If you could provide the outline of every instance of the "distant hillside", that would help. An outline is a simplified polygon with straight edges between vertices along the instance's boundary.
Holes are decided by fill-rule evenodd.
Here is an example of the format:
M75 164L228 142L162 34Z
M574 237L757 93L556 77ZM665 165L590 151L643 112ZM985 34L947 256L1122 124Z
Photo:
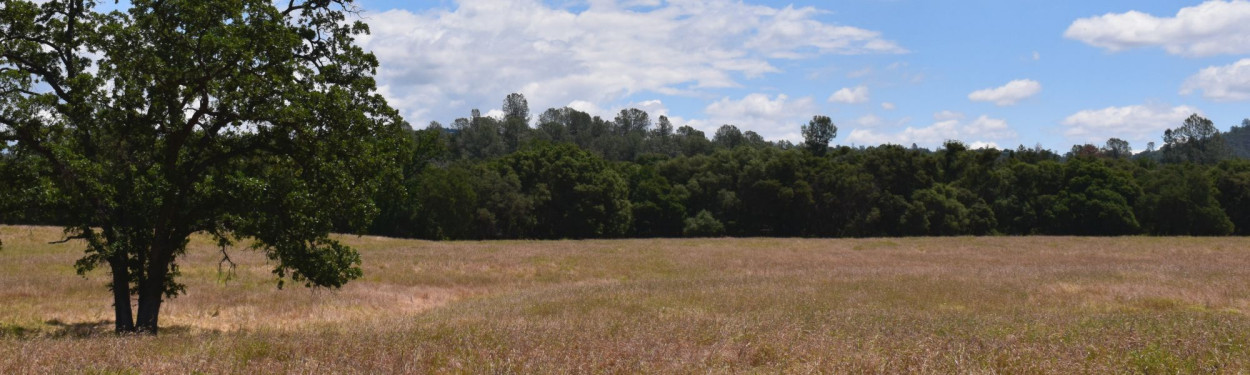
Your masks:
M1246 119L1240 126L1233 125L1229 131L1220 134L1224 139L1229 149L1231 156L1243 159L1250 159L1250 119ZM1162 160L1162 152L1158 150L1153 151L1144 151L1135 155L1134 158L1141 159L1152 159L1157 161Z
M1250 159L1250 119L1243 121L1242 126L1234 126L1227 132L1223 135L1233 155L1239 158L1246 158Z

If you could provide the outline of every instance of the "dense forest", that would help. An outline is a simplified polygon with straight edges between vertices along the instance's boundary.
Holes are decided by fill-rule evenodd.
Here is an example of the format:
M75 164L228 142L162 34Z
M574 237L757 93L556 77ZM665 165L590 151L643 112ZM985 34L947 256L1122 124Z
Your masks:
M768 142L756 133L725 124L710 136L689 126L675 127L664 115L654 120L644 111L628 108L609 120L568 108L549 109L533 118L523 96L513 93L504 100L502 118L482 116L477 110L447 126L436 122L412 133L404 148L403 173L389 178L389 186L374 198L378 212L368 234L431 239L584 238L709 236L852 237L883 236L1018 235L1244 235L1250 233L1250 158L1250 119L1224 133L1198 114L1162 134L1162 145L1134 153L1129 143L1113 137L1103 145L1076 145L1063 154L1040 148L972 149L954 139L935 150L895 145L864 147L828 146L838 130L829 117L817 116L801 127L804 143ZM39 166L36 156L0 150L0 192L0 223L56 224L57 205L31 170Z

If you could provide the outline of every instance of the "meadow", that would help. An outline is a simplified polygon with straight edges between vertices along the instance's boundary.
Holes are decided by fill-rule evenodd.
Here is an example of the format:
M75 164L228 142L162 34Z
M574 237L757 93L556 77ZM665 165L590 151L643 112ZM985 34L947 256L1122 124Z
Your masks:
M229 252L237 266L231 274L218 267L222 252L203 238L195 238L181 264L188 292L164 305L159 337L113 335L105 272L76 276L71 265L81 254L81 243L48 244L61 236L57 228L6 226L0 234L0 373L902 373L1250 373L1250 238L1063 237L977 237L877 239L673 239L553 241L436 242L349 236L341 238L361 250L365 276L338 290L313 290L290 284L280 291L262 255L239 248Z

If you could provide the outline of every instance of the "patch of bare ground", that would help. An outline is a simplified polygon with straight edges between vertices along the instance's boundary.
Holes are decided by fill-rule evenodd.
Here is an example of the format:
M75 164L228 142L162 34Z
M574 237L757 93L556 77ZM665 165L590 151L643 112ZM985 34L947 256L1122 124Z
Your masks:
M116 337L106 332L112 323L103 274L75 277L70 266L81 250L73 244L47 245L59 232L50 228L0 227L0 301L0 373L127 372L150 373L733 373L1245 373L1250 366L1250 238L1107 238L1029 237L865 239L700 239L577 241L422 242L370 237L343 237L362 251L366 276L340 290L277 289L262 256L238 249L230 253L238 267L227 282L217 270L220 251L197 239L182 262L189 293L168 303L162 319L167 330L159 337Z

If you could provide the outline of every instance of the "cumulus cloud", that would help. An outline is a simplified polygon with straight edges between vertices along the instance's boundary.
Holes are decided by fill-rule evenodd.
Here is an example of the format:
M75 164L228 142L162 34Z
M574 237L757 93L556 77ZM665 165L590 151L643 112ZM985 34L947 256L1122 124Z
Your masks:
M1007 139L1016 137L1016 133L1009 126L1005 120L992 118L983 115L978 118L961 129L965 136L970 138L993 139Z
M738 100L734 100L727 97L712 103L705 108L706 119L688 121L691 126L706 131L709 135L722 125L731 123L744 131L753 130L767 139L782 139L796 141L801 139L800 126L805 124L816 114L817 108L812 98L808 97L793 99L783 93L771 98L765 94L755 93Z
M996 142L990 142L978 141L972 143L968 145L969 148L974 149L1002 149Z
M828 101L836 103L856 104L868 102L869 98L869 90L867 86L863 85L852 88L842 88L829 97Z
M996 142L1014 139L1017 135L1005 120L993 118L983 115L971 121L964 121L963 115L956 112L945 111L934 114L936 122L926 127L907 127L895 133L890 133L867 129L852 129L846 140L850 143L865 145L894 144L907 145L914 143L924 147L936 147L948 140L960 140L978 146L974 148L989 147L996 147Z
M944 110L936 113L933 116L934 120L937 121L960 120L966 117L964 114L960 112L948 110Z
M1036 81L1027 79L1014 80L1001 87L991 88L975 91L969 94L968 98L973 101L992 102L999 106L1010 106L1035 95L1041 91L1042 87L1040 83Z
M1184 84L1181 93L1187 95L1196 90L1202 90L1205 98L1218 101L1241 101L1250 100L1250 59L1243 59L1233 64L1225 66L1214 66L1203 69L1195 75L1190 77Z
M648 2L609 0L593 1L583 7L553 6L539 0L477 1L460 0L453 9L431 10L418 13L400 10L363 14L373 33L358 40L361 46L375 53L381 64L378 74L380 92L413 121L459 117L470 107L495 107L510 92L525 94L533 111L562 106L579 100L605 107L636 94L649 92L664 95L706 95L713 89L741 87L743 80L781 71L774 63L779 59L797 59L834 54L891 54L907 52L875 31L817 21L818 9L753 5L731 0Z
M595 103L581 100L575 100L566 105L567 107L609 120L613 119L621 110L630 108L639 109L647 112L650 118L655 121L661 116L668 116L673 123L679 126L684 125L686 120L682 118L671 116L668 107L662 100L655 99L632 102L621 105L607 107L603 107ZM487 114L495 112L497 110L490 110Z
M890 102L884 102L882 103L881 104L881 108L884 110L890 111L896 109L896 105L894 103Z
M1165 129L1179 127L1186 118L1195 113L1202 113L1198 109L1188 106L1169 107L1165 105L1151 105L1111 107L1102 109L1081 111L1066 118L1063 123L1067 128L1063 135L1076 142L1100 143L1112 137L1124 139L1139 144L1158 139Z
M880 125L884 122L881 118L873 114L870 114L859 117L855 122L861 127L875 127Z
M1175 17L1159 17L1136 11L1106 14L1102 16L1079 19L1073 22L1063 36L1072 39L1115 52L1138 47L1160 46L1170 54L1195 57L1225 54L1242 54L1250 52L1250 1L1242 0L1223 1L1216 0L1180 9Z

